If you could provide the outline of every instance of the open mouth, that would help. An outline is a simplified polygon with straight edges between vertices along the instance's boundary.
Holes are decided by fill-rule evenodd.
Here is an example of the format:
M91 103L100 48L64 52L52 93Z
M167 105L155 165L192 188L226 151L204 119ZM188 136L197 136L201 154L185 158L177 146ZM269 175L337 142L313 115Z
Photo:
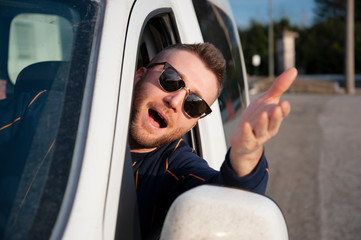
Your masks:
M150 117L152 121L152 124L157 127L159 128L163 128L167 127L167 123L165 119L156 111L152 109L149 109L148 112Z

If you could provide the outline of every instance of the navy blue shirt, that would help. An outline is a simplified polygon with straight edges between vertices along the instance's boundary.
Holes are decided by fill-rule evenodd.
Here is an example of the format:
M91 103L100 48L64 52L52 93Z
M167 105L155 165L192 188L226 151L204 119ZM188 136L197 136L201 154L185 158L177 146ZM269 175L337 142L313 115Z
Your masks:
M264 195L268 180L268 165L264 154L261 158L255 170L249 175L245 177L237 177L232 168L229 159L229 150L219 172L208 166L207 162L196 154L193 149L186 144L181 138L171 143L158 148L151 152L147 153L132 153L133 169L136 185L141 226L142 234L143 238L153 238L159 235L166 215L170 206L177 196L186 191L197 186L207 183L240 188L259 193Z
M33 142L34 133L38 123L40 115L48 95L47 91L23 93L15 98L11 97L6 99L0 100L0 238L2 238L4 230L14 204L14 201L31 146Z

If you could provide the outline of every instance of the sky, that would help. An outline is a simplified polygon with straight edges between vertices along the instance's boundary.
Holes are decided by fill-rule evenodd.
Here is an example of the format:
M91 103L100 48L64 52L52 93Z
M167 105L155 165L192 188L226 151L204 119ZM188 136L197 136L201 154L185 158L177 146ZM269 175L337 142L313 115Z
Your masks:
M236 22L239 28L247 28L251 21L251 19L255 20L261 23L268 23L269 19L269 2L272 2L272 16L274 21L277 21L282 18L289 18L291 25L305 26L306 27L312 25L313 20L314 16L314 10L315 5L314 0L229 0L231 5Z

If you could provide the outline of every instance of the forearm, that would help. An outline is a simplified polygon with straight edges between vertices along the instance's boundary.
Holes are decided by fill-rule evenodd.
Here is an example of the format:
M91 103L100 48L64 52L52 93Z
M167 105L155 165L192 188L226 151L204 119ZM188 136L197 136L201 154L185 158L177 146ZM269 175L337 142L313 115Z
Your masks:
M221 168L221 174L225 185L239 188L244 189L262 194L265 194L266 189L268 180L268 165L267 160L264 154L259 158L255 167L251 172L251 173L243 177L239 177L232 167L230 159L230 151L226 154L226 158Z
M238 177L243 177L247 176L252 173L257 166L262 156L263 151L263 147L261 146L253 152L249 153L241 153L231 148L229 158L230 156L230 162L233 170Z

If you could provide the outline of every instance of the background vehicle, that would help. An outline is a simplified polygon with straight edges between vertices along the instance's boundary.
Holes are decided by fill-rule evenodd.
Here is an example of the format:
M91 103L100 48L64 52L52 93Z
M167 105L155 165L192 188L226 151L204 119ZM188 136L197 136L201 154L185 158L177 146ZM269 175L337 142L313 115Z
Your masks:
M0 75L3 99L0 103L1 164L0 203L0 235L5 239L59 239L128 239L139 238L139 227L137 221L136 198L127 139L127 135L132 96L134 74L137 67L147 64L156 53L168 45L180 42L188 43L210 41L221 49L227 60L227 73L225 87L218 102L212 105L213 112L210 116L201 120L195 129L186 136L187 141L215 168L219 168L227 149L227 129L236 123L235 118L248 102L247 83L239 40L227 1L186 0L132 1L110 0L106 1L80 0L0 0Z

